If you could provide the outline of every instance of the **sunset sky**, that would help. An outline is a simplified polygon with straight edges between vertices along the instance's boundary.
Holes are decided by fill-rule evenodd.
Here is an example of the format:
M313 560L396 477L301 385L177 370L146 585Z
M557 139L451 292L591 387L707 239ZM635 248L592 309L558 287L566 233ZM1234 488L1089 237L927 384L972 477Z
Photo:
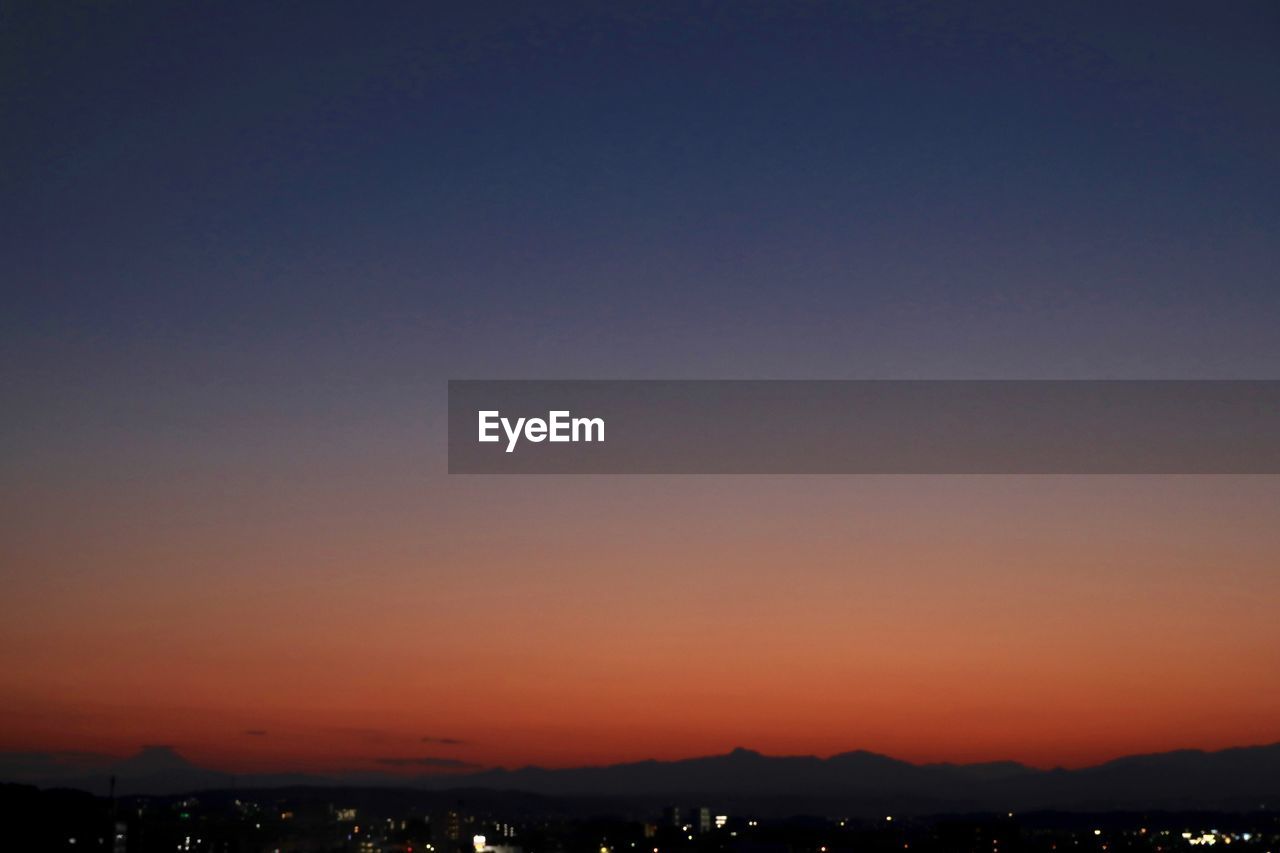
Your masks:
M863 748L918 762L1010 759L1074 767L1133 752L1280 742L1280 477L464 477L445 474L445 381L468 378L1280 378L1280 9L1273 3L994 4L963 10L912 4L561 5L393 4L380 12L328 4L13 4L0 11L0 410L0 752L130 752L168 743L196 762L230 771L385 769L384 759L432 758L467 766L570 765L713 754L741 745L770 753L823 755Z

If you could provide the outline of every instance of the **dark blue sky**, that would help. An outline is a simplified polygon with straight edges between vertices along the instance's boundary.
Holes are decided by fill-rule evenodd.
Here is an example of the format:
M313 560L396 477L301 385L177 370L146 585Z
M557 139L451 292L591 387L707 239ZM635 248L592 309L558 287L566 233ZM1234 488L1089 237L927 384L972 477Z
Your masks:
M960 11L943 4L730 4L669 10L409 4L372 13L322 4L85 4L73 12L23 3L5 13L3 91L7 368L76 372L83 363L129 371L162 362L269 359L297 349L338 364L422 359L413 369L446 375L1275 375L1279 363L1280 17L1273 4L1072 4L1046 12L1038 3L978 4Z
M221 424L254 409L309 428L320 418L387 420L398 428L439 413L446 377L1273 377L1280 374L1280 59L1280 15L1271 4L1075 4L1047 12L1037 5L737 4L670 9L412 4L361 12L339 4L135 4L10 5L3 24L3 237L7 271L3 378L12 440L32 452L79 431L114 429L143 437L167 416Z

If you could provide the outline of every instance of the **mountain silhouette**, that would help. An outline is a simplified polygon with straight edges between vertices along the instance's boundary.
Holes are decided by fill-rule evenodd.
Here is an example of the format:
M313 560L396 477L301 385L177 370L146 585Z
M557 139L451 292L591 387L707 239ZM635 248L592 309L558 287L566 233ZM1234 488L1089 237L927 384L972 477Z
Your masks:
M194 771L200 769L180 755L173 747L162 745L149 745L143 747L141 751L117 764L113 769L117 775L133 778L164 773Z
M118 794L171 794L214 789L277 788L287 786L367 786L438 791L461 788L548 796L679 802L690 799L767 814L809 812L850 814L929 813L952 811L1168 809L1253 809L1280 806L1280 744L1211 751L1187 750L1125 757L1088 768L1040 770L1014 762L915 764L862 750L821 758L810 756L769 756L743 747L722 755L667 761L651 760L603 766L556 769L532 767L411 776L365 771L323 776L292 774L254 774L235 777L191 763L171 746L147 746L131 757L110 763L101 756L72 754L0 753L0 780L104 792L111 774L116 777Z
M970 764L914 764L867 751L846 752L825 759L809 756L776 757L741 748L724 755L673 761L646 761L598 767L551 770L533 767L516 770L493 770L449 778L446 784L524 791L540 794L675 798L696 795L712 800L758 803L771 798L829 806L836 802L849 804L848 811L874 813L889 807L902 811L1158 808L1253 808L1280 803L1280 744L1208 752L1193 750L1127 757L1080 770L1040 770L1013 762ZM430 780L427 784L445 784L444 780Z

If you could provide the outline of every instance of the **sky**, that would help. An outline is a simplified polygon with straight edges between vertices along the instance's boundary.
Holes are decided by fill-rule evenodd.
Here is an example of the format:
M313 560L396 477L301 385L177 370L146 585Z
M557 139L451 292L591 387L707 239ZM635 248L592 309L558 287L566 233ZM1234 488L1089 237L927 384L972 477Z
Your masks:
M384 758L438 758L479 766L564 765L712 754L740 746L795 755L867 749L914 761L1009 759L1074 767L1133 752L1280 741L1280 484L1275 477L451 477L445 473L445 381L472 378L1280 378L1280 11L1271 3L885 4L387 4L376 11L329 3L136 4L7 4L0 12L0 407L0 751L128 753L161 742L206 765L234 771L368 769Z

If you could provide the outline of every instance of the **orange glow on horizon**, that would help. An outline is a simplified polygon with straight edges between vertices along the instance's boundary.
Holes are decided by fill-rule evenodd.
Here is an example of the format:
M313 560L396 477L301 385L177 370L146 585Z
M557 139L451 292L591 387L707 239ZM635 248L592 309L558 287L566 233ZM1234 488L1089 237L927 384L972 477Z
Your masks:
M291 515L263 520L229 502L200 511L172 495L132 495L133 503L78 522L80 537L29 538L9 550L22 566L3 605L3 750L133 752L144 743L170 744L196 763L233 772L359 769L409 773L534 764L553 767L720 754L740 745L769 754L818 754L865 749L916 762L1015 760L1038 766L1080 766L1139 752L1268 743L1280 738L1279 632L1270 603L1277 599L1277 485L1268 478L967 478L760 479L750 491L728 482L641 478L625 482L447 482L442 496L382 495L373 504L406 508L322 521L334 508L313 497ZM123 535L112 512L155 518L146 535Z

